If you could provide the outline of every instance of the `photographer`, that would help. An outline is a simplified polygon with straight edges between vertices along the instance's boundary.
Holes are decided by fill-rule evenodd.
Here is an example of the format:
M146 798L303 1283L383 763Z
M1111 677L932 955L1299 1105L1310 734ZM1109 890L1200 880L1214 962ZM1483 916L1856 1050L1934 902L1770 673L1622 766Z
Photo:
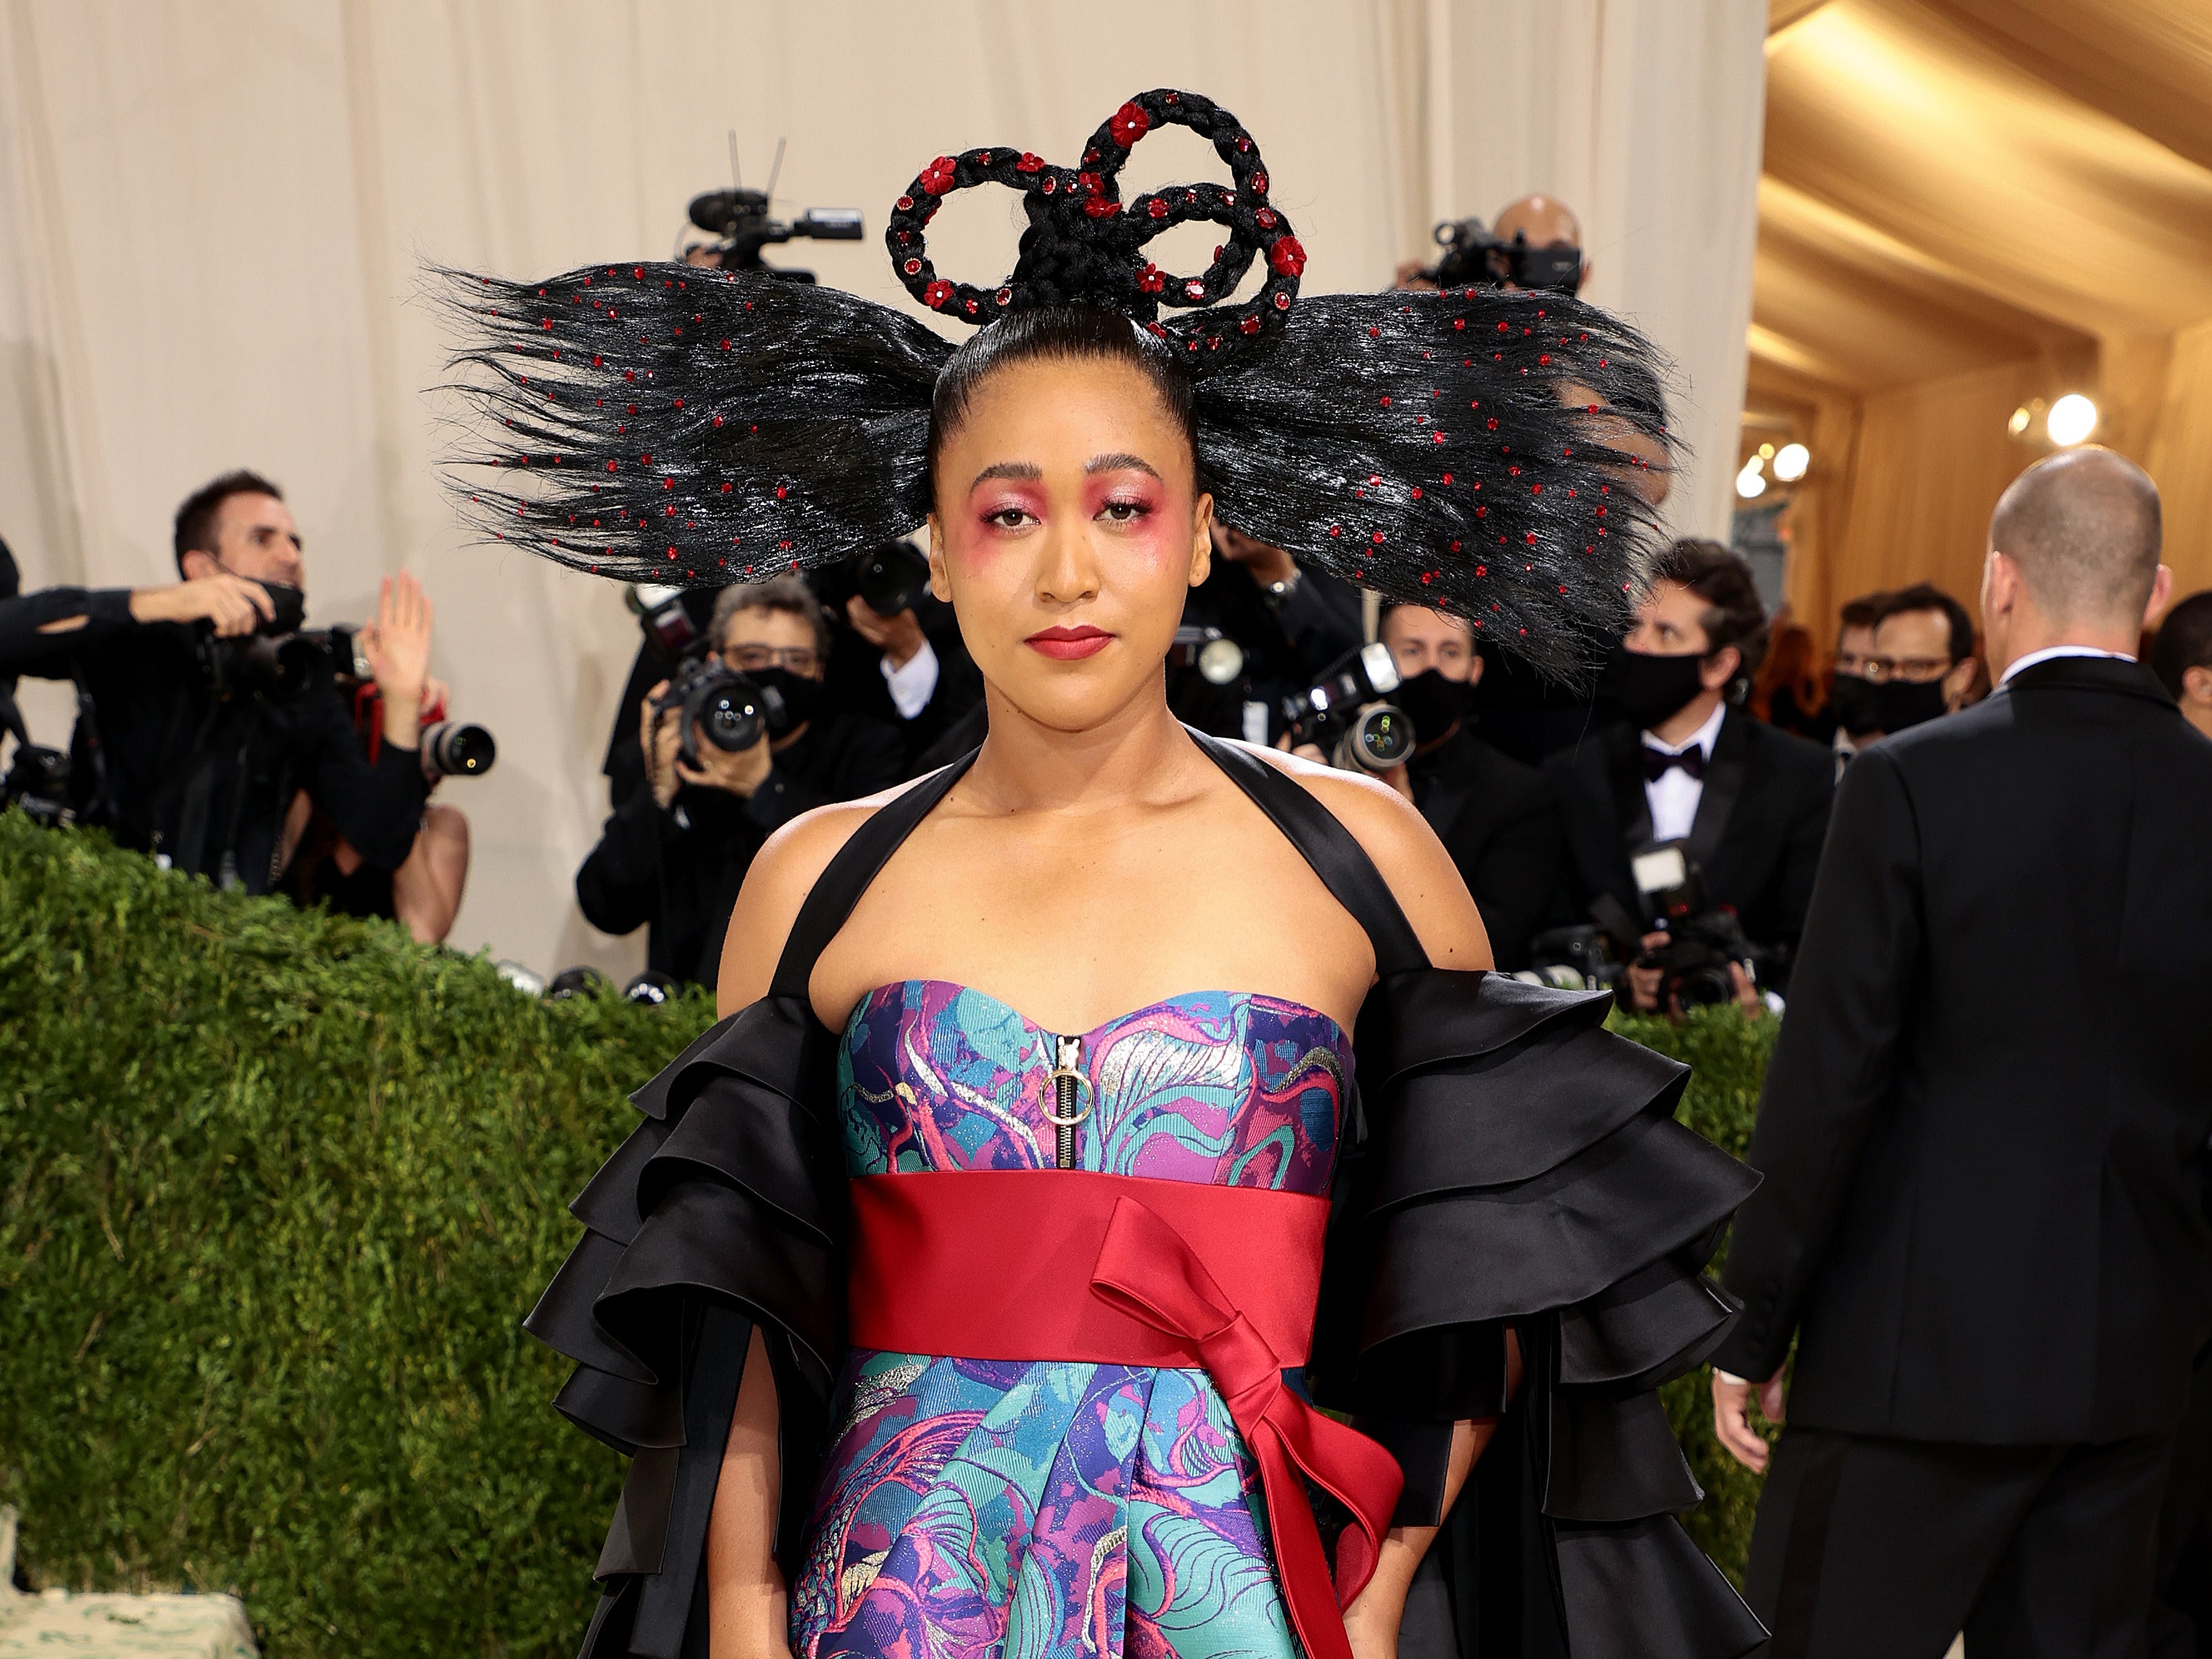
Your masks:
M1832 759L1820 746L1759 722L1740 706L1764 651L1768 623L1747 564L1725 546L1687 538L1675 543L1656 561L1650 588L1608 673L1626 721L1606 728L1547 765L1559 788L1571 855L1568 886L1571 914L1658 920L1632 861L1662 847L1678 848L1707 905L1733 914L1746 939L1770 958L1765 976L1778 990L1786 984L1789 955L1804 923L1833 792ZM1665 971L1649 959L1668 939L1656 929L1642 936L1643 963L1631 966L1623 981L1631 1006L1654 1012L1665 1006ZM1731 963L1739 999L1748 1010L1759 1002L1750 978Z
M928 592L927 556L908 540L890 540L846 563L812 573L807 579L832 618L833 641L822 696L825 706L860 714L897 732L908 752L908 775L924 769L918 757L982 702L981 680L961 640L951 606Z
M693 735L698 764L683 758L683 713L666 698L670 682L655 684L639 708L641 765L626 791L627 767L616 772L612 816L575 878L579 904L592 926L617 935L647 927L647 966L680 979L713 985L731 909L752 859L774 830L811 806L864 796L904 777L906 750L897 735L878 720L825 707L820 696L831 642L830 621L803 579L789 576L724 589L712 615L708 663L738 672L775 699L782 716L764 721L757 739L732 752Z
M1287 552L1216 520L1212 530L1212 557L1206 579L1188 592L1182 617L1183 633L1199 642L1182 645L1170 658L1169 703L1180 720L1216 735L1264 742L1279 733L1272 711L1363 641L1363 623L1358 591L1327 573L1301 568Z
M1409 759L1384 777L1416 805L1446 848L1478 905L1498 968L1510 972L1528 964L1528 946L1561 878L1565 851L1556 788L1546 775L1504 755L1475 734L1473 696L1485 670L1467 621L1431 610L1393 604L1383 610L1378 631L1401 678L1391 697L1412 721L1416 745Z
M253 893L268 891L280 867L283 819L295 793L304 790L369 863L391 870L407 860L422 817L425 785L416 744L430 647L431 607L411 575L384 582L377 620L361 630L360 646L385 702L385 744L374 764L365 757L349 710L333 689L326 652L295 635L304 615L302 538L276 485L252 473L237 471L214 480L181 504L173 527L179 583L136 590L52 588L0 603L0 674L76 679L87 700L71 748L72 790L78 815L173 866Z
M1933 584L1923 582L1872 599L1873 618L1864 654L1847 671L1844 646L1839 640L1837 689L1832 695L1841 731L1846 733L1853 755L1887 735L1959 710L1966 702L1977 670L1974 625L1964 605Z

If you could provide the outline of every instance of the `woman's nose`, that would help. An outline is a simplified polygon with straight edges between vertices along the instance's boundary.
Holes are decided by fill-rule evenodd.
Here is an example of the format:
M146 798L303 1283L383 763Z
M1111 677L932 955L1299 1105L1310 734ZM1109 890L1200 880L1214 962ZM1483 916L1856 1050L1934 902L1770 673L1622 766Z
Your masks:
M1099 569L1085 524L1069 528L1052 527L1047 534L1036 580L1036 597L1048 604L1067 605L1096 597L1099 590Z

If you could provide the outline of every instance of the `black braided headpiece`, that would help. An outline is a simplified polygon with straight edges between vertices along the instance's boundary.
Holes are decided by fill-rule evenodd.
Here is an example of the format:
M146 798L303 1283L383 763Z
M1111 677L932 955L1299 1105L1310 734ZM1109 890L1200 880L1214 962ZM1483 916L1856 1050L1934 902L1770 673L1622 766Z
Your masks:
M1192 374L1200 469L1223 521L1382 594L1455 612L1541 670L1572 678L1620 632L1641 582L1656 521L1632 477L1645 463L1629 446L1668 453L1661 362L1635 331L1573 298L1489 289L1295 298L1305 255L1270 194L1258 147L1225 110L1189 93L1156 90L1130 100L1097 131L1073 170L999 148L936 159L896 201L886 239L902 282L932 311L979 325L1027 306L1081 304L1119 313L1167 339ZM913 530L931 511L925 453L933 390L953 344L907 314L837 290L677 264L599 266L523 284L447 271L443 292L461 332L457 386L488 446L454 457L456 491L486 533L580 569L627 580L714 586L824 565ZM989 181L1023 189L1029 218L1014 273L988 290L939 277L928 258L923 231L946 193ZM1123 203L1115 179L1133 145L1161 125L1185 125L1212 142L1233 182L1170 186ZM1196 218L1221 224L1227 237L1204 274L1162 273L1142 252L1160 229ZM1230 301L1256 260L1265 280L1241 303Z
M1268 200L1269 179L1255 143L1234 117L1205 97L1158 89L1129 100L1092 135L1078 168L1067 169L1010 149L982 149L933 161L896 200L886 231L886 245L901 279L915 299L947 317L979 325L1026 306L1086 304L1129 316L1179 347L1197 374L1236 360L1286 320L1306 258L1288 221ZM990 290L940 278L927 255L923 232L946 196L988 182L1022 191L1028 219L1012 275ZM1170 186L1123 204L1117 179L1134 145L1153 128L1182 125L1211 141L1231 174L1231 187L1203 182ZM1193 221L1212 222L1227 233L1209 268L1194 277L1166 273L1143 256L1145 246L1168 228ZM1261 255L1265 255L1265 276L1258 293L1237 307L1221 306ZM1158 320L1162 307L1209 307L1191 317Z

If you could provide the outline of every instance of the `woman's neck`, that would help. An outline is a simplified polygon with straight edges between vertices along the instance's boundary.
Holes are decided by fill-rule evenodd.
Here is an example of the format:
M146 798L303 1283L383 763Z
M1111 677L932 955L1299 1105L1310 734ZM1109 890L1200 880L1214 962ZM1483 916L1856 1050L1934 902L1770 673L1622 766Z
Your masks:
M1140 696L1097 725L1074 732L1051 727L1026 714L995 690L987 688L989 729L976 761L960 787L983 811L1007 814L1108 809L1136 801L1182 794L1180 780L1200 757L1188 733L1167 707L1163 691Z

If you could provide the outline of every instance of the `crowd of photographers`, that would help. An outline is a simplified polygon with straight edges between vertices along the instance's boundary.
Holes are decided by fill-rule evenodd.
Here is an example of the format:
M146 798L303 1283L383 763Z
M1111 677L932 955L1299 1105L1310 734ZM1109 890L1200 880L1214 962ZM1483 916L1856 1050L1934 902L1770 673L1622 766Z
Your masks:
M1988 692L1972 617L1957 599L1925 582L1845 605L1832 652L1797 622L1771 623L1744 560L1713 542L1675 543L1593 696L1567 694L1477 648L1462 621L1416 607L1386 606L1370 623L1357 590L1224 525L1169 659L1170 705L1192 726L1369 770L1407 796L1437 830L1479 902L1500 968L1556 984L1609 987L1637 1010L1671 1012L1700 1003L1780 1006L1819 862L1835 783L1853 755L1884 735L1953 713ZM176 583L137 590L15 592L12 562L0 565L0 717L16 738L7 798L45 816L94 823L169 865L236 888L398 920L428 943L451 929L468 869L467 819L431 792L493 762L489 733L444 720L445 690L430 676L431 607L410 576L386 583L374 619L359 627L306 630L304 541L275 483L240 471L195 491L175 515ZM604 757L611 816L574 879L582 915L609 934L647 933L643 994L714 980L726 921L753 855L778 825L814 805L874 793L958 756L983 735L982 685L917 549L897 541L827 571L719 591L633 590L641 639ZM1400 271L1405 288L1474 281L1575 291L1589 275L1572 213L1538 196L1480 222L1439 227L1437 264ZM693 204L693 220L724 237L686 257L756 268L765 242L850 233L835 216L780 228L746 191L718 191ZM2151 660L2196 725L2212 731L2212 593L2173 606ZM74 681L79 716L66 754L32 744L6 690L21 675Z

